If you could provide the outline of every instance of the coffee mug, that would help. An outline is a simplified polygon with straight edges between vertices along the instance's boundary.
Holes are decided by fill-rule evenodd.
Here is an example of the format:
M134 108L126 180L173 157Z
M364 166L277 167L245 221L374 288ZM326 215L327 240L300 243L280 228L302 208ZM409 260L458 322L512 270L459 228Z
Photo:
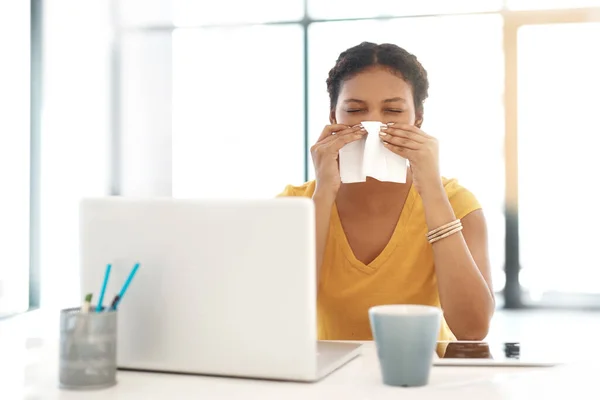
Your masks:
M369 316L383 380L386 385L410 387L427 385L428 383L440 328L442 314L440 309L432 306L414 305L383 305L369 308Z

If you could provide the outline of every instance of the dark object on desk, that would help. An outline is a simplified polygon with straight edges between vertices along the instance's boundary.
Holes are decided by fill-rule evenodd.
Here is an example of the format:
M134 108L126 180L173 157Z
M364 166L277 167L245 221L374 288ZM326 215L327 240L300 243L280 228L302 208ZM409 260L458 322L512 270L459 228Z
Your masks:
M448 343L440 343L438 346L438 356L441 358L472 358L485 359L483 358L491 359L493 358L488 344L484 342L452 342Z
M520 343L505 343L504 346L504 351L506 358L519 359L520 357Z

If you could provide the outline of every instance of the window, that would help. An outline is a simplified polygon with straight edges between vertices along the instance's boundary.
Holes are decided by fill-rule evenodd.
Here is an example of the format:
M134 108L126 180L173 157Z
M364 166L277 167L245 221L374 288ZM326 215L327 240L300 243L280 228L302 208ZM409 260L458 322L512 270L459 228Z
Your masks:
M425 104L425 120L422 129L438 138L441 144L441 169L445 176L458 178L460 183L475 193L484 207L489 227L491 260L493 267L495 289L501 289L504 284L504 217L503 213L504 197L504 165L503 142L504 138L503 77L502 19L496 15L477 16L452 16L393 20L388 22L374 21L361 21L314 24L310 30L309 43L310 65L309 69L310 117L310 143L315 143L323 126L328 123L329 105L325 82L328 71L333 65L340 52L365 40L379 42L390 42L400 45L417 56L427 70L430 80L430 95ZM444 32L444 35L429 36L429 32ZM311 178L315 174L311 168Z
M0 3L0 47L2 51L2 60L0 68L0 195L2 202L0 209L0 237L2 260L0 264L0 316L25 311L29 306L29 217L30 195L30 72L30 11L29 2L18 0L5 0Z
M303 77L303 37L301 27L296 25L282 26L261 26L237 28L217 28L175 31L173 38L173 196L181 197L273 197L282 191L286 184L301 182L304 174Z
M171 108L172 98L171 63L172 41L170 32L159 31L150 33L135 31L126 33L121 39L122 53L120 69L120 104L121 110L119 144L120 142L120 173L119 186L121 195L130 196L171 196L172 164L171 158L172 124Z
M405 16L426 15L460 13L469 13L500 10L503 4L503 0L456 0L452 1L440 0L400 1L396 2L387 0L353 1L337 0L308 0L308 10L311 17L317 19L363 18L369 18L387 16Z
M43 67L44 81L41 154L41 181L40 240L41 308L48 309L77 306L82 300L79 296L79 255L78 251L79 229L79 202L83 197L108 195L110 158L109 67L109 42L110 34L107 4L102 2L95 3L72 1L55 2L46 2L44 6L44 60Z
M522 283L535 299L549 292L600 293L600 266L596 253L600 212L596 192L598 149L600 145L600 125L597 116L600 105L600 52L591 50L595 45L595 38L600 37L600 23L558 24L521 27L518 38L519 82L519 178L520 240L522 272Z
M441 145L440 159L443 176L455 177L478 197L486 213L495 290L506 289L507 306L520 305L519 264L523 266L522 277L525 288L536 294L554 291L594 292L592 269L583 266L591 254L583 251L574 268L557 241L539 228L549 213L562 205L545 194L555 175L540 174L539 165L551 165L564 148L546 141L574 125L589 144L577 159L565 154L565 162L577 163L589 169L571 180L590 178L589 158L598 125L593 119L599 85L595 73L599 66L593 42L600 19L600 0L427 0L416 2L317 0L262 0L250 1L228 0L215 5L191 0L121 0L119 4L119 37L122 48L121 92L120 173L122 194L212 198L273 197L287 184L315 178L308 149L328 121L329 107L325 79L340 52L363 41L396 43L419 57L430 75L430 96L425 105L424 130L439 138ZM552 87L553 95L548 94L548 84L559 76L568 76L573 84ZM581 227L573 220L559 222L563 230L578 232ZM569 104L547 103L557 96L578 99ZM587 208L593 197L587 186L581 190ZM580 207L574 214L598 222L595 210L584 216ZM575 243L575 234L562 243L571 246L586 242L587 238ZM548 256L547 248L555 249L556 257ZM578 117L564 117L563 109ZM520 210L516 207L517 191L520 195ZM507 201L509 220L504 216ZM564 60L571 60L568 71ZM515 180L520 176L520 191Z
M540 9L564 9L571 8L594 7L600 7L600 0L507 0L507 5L509 9L517 10Z
M230 0L223 0L216 2L192 0L119 0L118 4L120 24L128 27L161 26L188 26L219 25L245 23L262 23L288 21L298 21L302 19L304 13L303 0L254 0L250 1Z
M270 22L293 21L302 19L304 13L302 0L254 0L250 1L228 0L222 0L213 2L192 0L174 0L174 22L176 26L193 25L210 25L240 23L259 23Z
M166 25L172 23L173 11L173 1L169 0L120 0L113 3L117 6L118 16L118 22L120 26L129 28L149 26Z

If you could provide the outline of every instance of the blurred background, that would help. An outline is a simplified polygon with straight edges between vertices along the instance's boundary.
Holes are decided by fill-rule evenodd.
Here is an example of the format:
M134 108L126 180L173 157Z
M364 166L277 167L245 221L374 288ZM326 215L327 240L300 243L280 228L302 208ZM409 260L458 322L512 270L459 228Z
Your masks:
M599 245L600 203L597 196L600 93L600 0L422 0L418 1L266 0L1 0L0 5L0 311L1 317L40 307L54 308L78 305L78 202L84 196L273 197L289 183L298 184L314 176L308 149L329 119L325 78L340 52L362 41L393 42L415 54L429 72L431 91L425 106L424 130L440 139L442 173L456 178L480 198L488 219L493 280L500 308L533 308L600 309L600 260L594 249Z

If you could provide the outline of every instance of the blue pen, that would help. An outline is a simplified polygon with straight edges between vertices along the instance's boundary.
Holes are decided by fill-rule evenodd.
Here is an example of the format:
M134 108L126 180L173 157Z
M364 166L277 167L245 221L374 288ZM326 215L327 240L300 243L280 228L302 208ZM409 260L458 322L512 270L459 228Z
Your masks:
M123 286L119 294L117 295L116 302L112 305L111 309L115 310L122 299L126 291L138 269L140 264L136 263L133 268Z
M103 283L101 289L100 295L96 309L96 313L102 311L103 307L102 305L105 292L107 285L107 284L111 270L111 264L107 264Z

